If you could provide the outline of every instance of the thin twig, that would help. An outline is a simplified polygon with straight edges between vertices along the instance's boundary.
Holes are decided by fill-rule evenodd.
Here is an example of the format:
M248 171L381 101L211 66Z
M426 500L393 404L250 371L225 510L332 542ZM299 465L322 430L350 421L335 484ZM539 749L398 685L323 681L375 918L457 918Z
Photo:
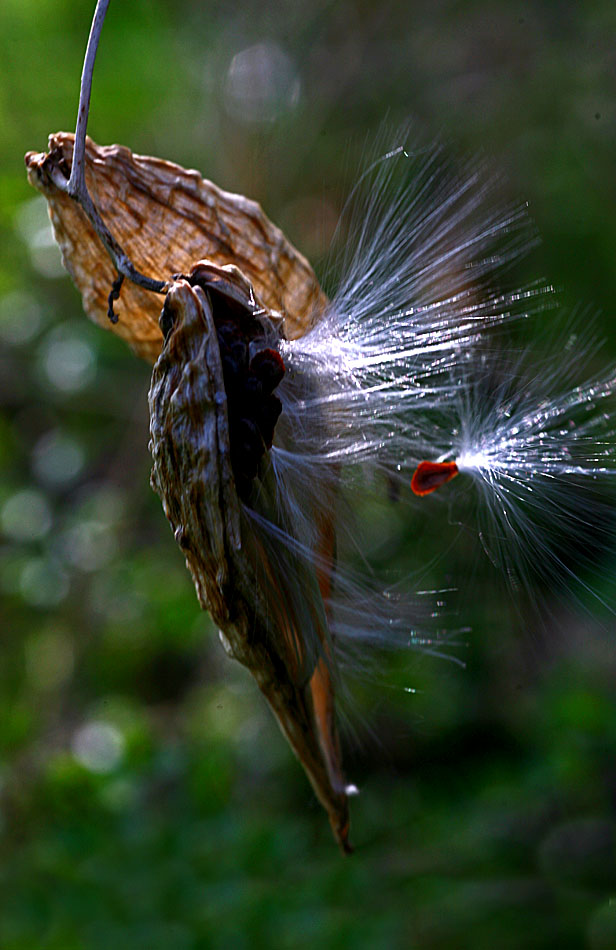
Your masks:
M82 71L79 103L76 126L74 148L71 172L67 187L68 194L72 197L79 198L87 190L85 180L85 140L89 113L93 72L99 41L110 0L98 0L91 26Z
M140 273L115 239L103 221L88 192L85 177L85 150L93 71L98 45L108 6L110 0L98 0L88 40L82 73L71 173L67 183L61 176L54 176L54 182L81 206L112 260L120 276L148 290L158 293L165 293L169 286L168 282L153 279ZM118 319L113 312L113 300L118 298L122 280L115 281L109 299L110 318L114 322Z

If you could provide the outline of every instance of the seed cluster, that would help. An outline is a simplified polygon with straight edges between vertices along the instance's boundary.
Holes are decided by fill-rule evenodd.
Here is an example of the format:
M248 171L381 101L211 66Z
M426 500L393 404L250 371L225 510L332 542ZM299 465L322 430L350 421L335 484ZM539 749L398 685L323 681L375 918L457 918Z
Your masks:
M273 392L283 378L285 371L283 360L276 350L269 348L260 350L250 358L248 341L236 321L230 319L217 324L217 329L227 401L230 435L231 461L238 493L245 502L250 494L251 484L257 473L259 463L266 450L271 448L275 426L282 409L281 401Z

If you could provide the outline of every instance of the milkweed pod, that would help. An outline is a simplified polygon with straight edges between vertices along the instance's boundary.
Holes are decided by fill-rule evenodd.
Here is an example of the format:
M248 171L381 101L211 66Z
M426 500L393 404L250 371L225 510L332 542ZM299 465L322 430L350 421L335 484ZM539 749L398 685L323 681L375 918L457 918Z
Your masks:
M202 606L208 610L222 633L227 652L249 669L268 701L330 819L336 839L344 851L349 851L348 787L344 784L335 719L334 685L336 674L327 621L327 574L333 570L333 560L321 557L318 566L281 549L273 561L269 539L251 523L252 510L268 520L271 529L286 530L269 498L275 497L266 445L257 461L259 489L253 498L250 484L238 478L235 413L248 411L225 382L219 337L222 328L230 329L230 313L236 321L237 332L255 352L252 362L282 364L276 350L281 328L279 319L270 319L241 274L206 263L195 267L187 279L178 279L168 292L163 312L167 330L163 350L154 367L150 395L152 485L162 498L164 510L184 553ZM263 398L274 398L270 391Z

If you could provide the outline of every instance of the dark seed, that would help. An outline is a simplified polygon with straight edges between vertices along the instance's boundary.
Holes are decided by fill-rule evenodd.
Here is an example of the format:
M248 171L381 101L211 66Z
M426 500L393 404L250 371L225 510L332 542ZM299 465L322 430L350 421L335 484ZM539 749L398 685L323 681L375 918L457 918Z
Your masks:
M271 393L281 381L285 373L284 363L280 355L276 350L270 349L265 349L258 352L252 359L250 365L250 371L254 373L260 380L263 386L264 392Z
M272 445L274 430L282 409L282 405L280 399L274 395L270 395L256 408L255 419L265 446L269 449Z
M253 374L248 374L243 383L243 395L245 398L248 405L254 407L255 403L261 400L263 392L262 382Z
M239 418L233 425L230 435L232 454L234 460L240 470L245 471L248 460L258 462L264 451L263 440L259 428L252 420L245 418Z
M237 384L238 380L241 375L242 368L232 356L232 355L224 351L221 355L222 366L225 388L228 391Z
M235 342L243 342L242 336L235 323L226 322L217 326L217 334L220 346L223 347L231 348Z
M230 354L239 366L244 367L247 361L247 346L243 341L238 339L231 344L229 348Z

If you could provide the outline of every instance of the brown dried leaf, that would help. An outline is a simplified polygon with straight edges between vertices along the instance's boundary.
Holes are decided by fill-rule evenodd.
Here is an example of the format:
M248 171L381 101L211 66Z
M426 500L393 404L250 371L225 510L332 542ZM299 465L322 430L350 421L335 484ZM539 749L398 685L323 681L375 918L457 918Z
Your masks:
M187 272L196 260L207 259L219 265L232 264L238 266L250 281L264 306L283 315L287 337L300 337L319 317L328 302L309 263L268 219L257 203L242 196L226 192L201 177L198 172L155 157L135 155L126 147L116 145L101 147L87 138L86 159L86 180L89 192L106 225L140 272L163 281L175 274ZM124 337L137 354L154 363L163 344L158 322L162 301L161 297L125 281L116 310L120 321L112 327L107 316L107 300L116 273L108 255L80 207L53 184L52 174L69 175L75 136L60 132L50 136L48 153L28 152L25 158L30 182L46 196L55 235L66 267L82 295L85 311L94 321Z

